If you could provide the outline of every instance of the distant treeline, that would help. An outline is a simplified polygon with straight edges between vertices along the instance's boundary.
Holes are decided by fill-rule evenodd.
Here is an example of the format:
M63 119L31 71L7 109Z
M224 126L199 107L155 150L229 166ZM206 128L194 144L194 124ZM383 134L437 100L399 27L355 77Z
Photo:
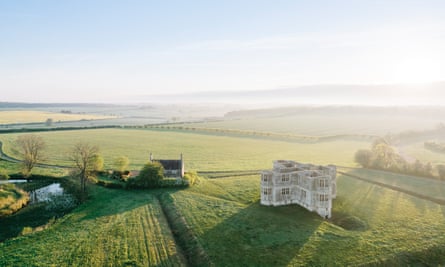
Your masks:
M445 153L445 143L441 143L433 141L427 141L423 143L425 148L426 149L430 150L434 152Z
M424 163L417 160L411 163L404 159L390 143L386 138L380 138L373 142L371 149L360 149L355 154L355 161L363 167L368 168L384 170L399 173L440 179L445 181L445 165L436 165L434 168L431 162Z
M120 126L113 125L110 125L106 126L97 126L77 127L64 127L44 128L26 128L6 129L0 129L0 134L3 133L14 133L35 132L40 132L59 131L80 130L96 129L113 128L123 128Z

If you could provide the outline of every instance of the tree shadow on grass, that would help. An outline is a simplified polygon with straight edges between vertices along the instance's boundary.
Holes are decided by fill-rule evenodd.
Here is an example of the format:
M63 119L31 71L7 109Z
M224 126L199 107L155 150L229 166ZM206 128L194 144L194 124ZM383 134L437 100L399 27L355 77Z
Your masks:
M81 220L93 220L102 217L115 215L127 212L155 202L157 202L156 196L164 192L172 193L182 189L178 188L164 189L140 190L110 189L98 186L90 188L90 198L78 208L78 212L85 214L78 219Z
M29 233L34 229L48 224L52 222L57 218L63 215L60 211L50 211L45 208L45 205L39 204L26 207L14 214L0 219L0 243L7 239L16 237L22 234Z
M219 266L287 266L295 256L298 251L305 245L323 221L320 217L296 205L276 207L270 207L262 206L257 202L241 210L232 216L226 219L199 237L204 248L207 252L212 262ZM218 209L214 211L218 214Z

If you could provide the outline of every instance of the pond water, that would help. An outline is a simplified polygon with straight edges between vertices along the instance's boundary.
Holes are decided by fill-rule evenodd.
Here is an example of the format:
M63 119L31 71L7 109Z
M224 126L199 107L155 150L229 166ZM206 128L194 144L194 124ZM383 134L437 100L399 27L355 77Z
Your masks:
M25 179L12 179L10 180L0 180L0 184L15 183L22 183L29 182Z
M60 183L53 183L53 184L34 190L30 192L30 204L33 204L41 202L48 202L52 200L52 199L60 196L64 196L64 190Z
M45 203L45 210L65 210L73 208L76 206L77 202L75 198L72 194L67 193L61 185L60 183L54 183L49 185L30 192L30 204Z

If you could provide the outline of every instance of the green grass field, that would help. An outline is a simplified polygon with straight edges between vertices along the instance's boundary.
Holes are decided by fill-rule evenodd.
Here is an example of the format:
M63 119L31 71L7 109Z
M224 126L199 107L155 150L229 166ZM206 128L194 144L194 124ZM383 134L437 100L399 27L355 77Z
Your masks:
M325 136L347 134L356 134L385 135L389 133L395 134L402 131L431 129L437 126L442 119L425 117L421 118L413 116L394 115L370 114L365 115L352 113L348 114L339 114L326 112L323 114L313 114L305 113L301 115L286 115L263 117L257 117L229 119L223 121L185 124L186 127L207 128L232 129L245 130L264 132L287 133L312 136Z
M436 179L426 178L419 177L388 172L376 170L366 169L344 169L344 170L340 168L339 170L344 171L349 174L355 175L367 179L371 181L380 182L388 185L395 186L402 189L409 191L416 192L422 195L438 199L445 200L445 182Z
M304 144L292 142L266 140L259 138L246 138L222 136L185 132L149 130L122 129L100 129L96 130L85 130L37 133L44 138L47 145L47 163L69 165L68 157L69 151L77 141L85 141L99 146L105 160L105 167L109 168L116 157L123 155L130 159L130 167L138 169L148 160L150 151L154 154L155 158L179 158L180 153L184 153L186 169L203 171L216 170L247 170L269 168L275 159L296 159L300 161L322 164L331 163L346 166L354 166L353 157L356 150L360 148L365 148L369 147L369 142L359 141L346 141L338 140L309 144ZM18 155L13 143L19 134L1 134L0 139L4 144L4 151L13 156Z
M71 213L58 221L48 229L21 237L0 243L0 266L180 266L184 265L184 258L176 246L171 232L157 200L153 195L145 191L135 191L113 190L97 187L92 187L92 199L80 206Z
M338 196L334 203L332 220L326 220L296 205L283 207L266 207L259 205L260 175L249 175L214 179L202 178L198 185L183 190L129 191L91 186L91 199L47 229L0 243L0 266L173 266L186 264L184 254L175 241L157 197L160 193L167 194L172 201L162 205L173 205L187 224L187 230L194 236L193 241L181 245L187 250L197 243L215 266L308 266L383 265L390 266L445 264L445 206L346 176L338 175ZM175 158L184 152L186 169L201 171L225 171L228 176L244 171L272 168L272 160L286 159L323 164L354 166L353 155L357 149L369 147L370 142L338 140L316 143L301 143L269 140L255 137L239 137L176 131L121 129L103 129L39 133L48 144L47 155L49 163L68 164L67 155L73 144L82 140L100 146L108 168L115 157L124 155L129 157L132 169L138 169L147 161L149 150L158 158ZM440 198L445 191L442 183L427 179L367 170L347 170L352 173L368 179L422 192ZM16 156L13 142L19 134L1 134L0 138L7 153ZM363 224L355 229L342 223L346 218ZM4 169L17 168L8 163L2 163ZM175 231L175 236L185 234Z
M391 190L343 176L338 177L339 194L334 203L334 217L354 216L365 222L367 226L364 230L347 230L297 206L275 207L264 207L259 205L259 176L205 180L199 185L188 190L172 193L174 203L183 214L213 263L218 266L325 266L334 265L339 266L369 264L383 264L389 266L398 265L444 263L445 257L440 253L445 251L445 207Z

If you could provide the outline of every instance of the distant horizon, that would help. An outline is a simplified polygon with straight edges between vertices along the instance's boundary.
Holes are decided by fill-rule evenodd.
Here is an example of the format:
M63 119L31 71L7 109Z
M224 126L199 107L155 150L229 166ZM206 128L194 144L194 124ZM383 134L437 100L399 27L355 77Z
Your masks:
M25 102L119 102L121 98L137 98L137 96L179 94L202 94L208 92L258 91L326 84L352 84L365 85L427 83L445 80L445 15L445 1L430 0L396 1L358 1L344 0L322 1L303 1L285 0L277 2L251 0L241 1L228 0L223 2L182 1L174 0L168 2L138 1L125 2L114 0L104 1L80 1L25 0L0 2L0 31L2 38L0 45L0 76L1 100ZM132 102L138 99L124 100Z
M445 81L438 81L429 83L397 84L316 84L266 90L245 90L189 92L157 94L123 95L117 100L101 98L101 100L93 99L86 101L55 101L51 102L39 101L1 100L0 103L46 104L66 104L131 105L154 104L164 105L173 104L185 105L194 104L226 104L255 106L262 105L270 106L291 105L306 105L311 106L315 105L366 106L443 106L441 99L445 98Z

